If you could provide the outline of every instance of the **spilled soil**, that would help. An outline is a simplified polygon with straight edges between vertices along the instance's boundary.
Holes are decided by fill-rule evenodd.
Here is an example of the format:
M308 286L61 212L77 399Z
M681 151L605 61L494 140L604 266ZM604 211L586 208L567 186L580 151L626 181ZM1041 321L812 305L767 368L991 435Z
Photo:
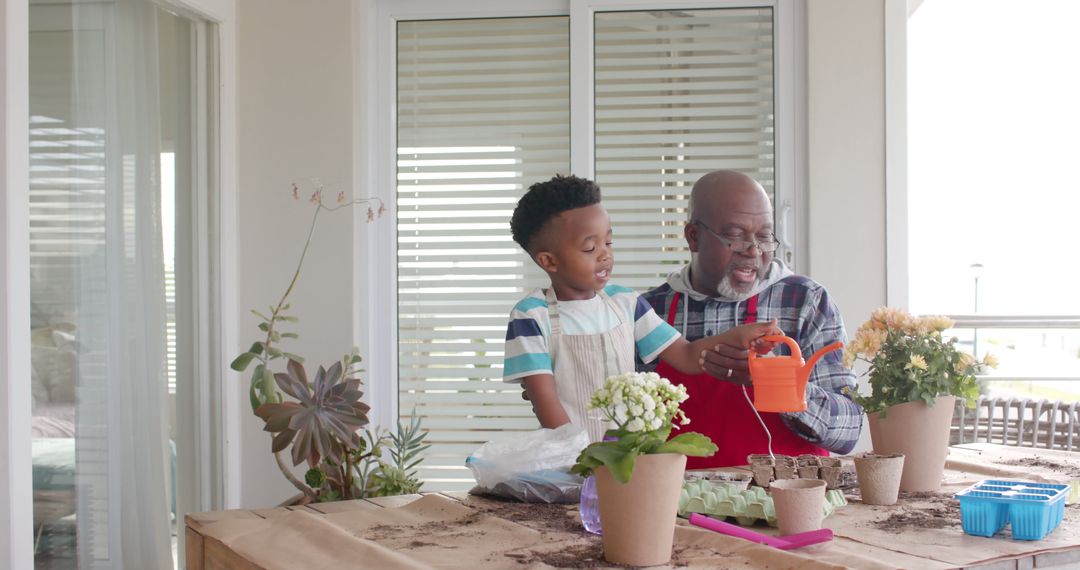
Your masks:
M584 528L572 514L577 508L576 504L572 505L533 503L525 503L506 501L485 497L486 501L469 501L467 505L479 514L493 516L512 521L539 531L575 533L584 533Z
M533 552L526 554L507 554L511 558L515 559L521 564L527 564L542 563L557 568L639 568L635 566L630 566L609 562L604 559L602 543L598 536L588 544L576 545L553 552ZM676 547L673 551L671 560L666 565L676 567L685 567L690 565L683 555L684 550Z
M995 461L996 464L1011 466L1032 467L1048 469L1060 474L1064 474L1070 477L1080 477L1080 467L1063 463L1035 455L1033 457L1016 459Z
M901 492L892 513L888 517L869 523L874 527L884 531L897 532L915 527L923 529L939 529L961 525L961 518L959 502L953 498L951 494L935 492Z

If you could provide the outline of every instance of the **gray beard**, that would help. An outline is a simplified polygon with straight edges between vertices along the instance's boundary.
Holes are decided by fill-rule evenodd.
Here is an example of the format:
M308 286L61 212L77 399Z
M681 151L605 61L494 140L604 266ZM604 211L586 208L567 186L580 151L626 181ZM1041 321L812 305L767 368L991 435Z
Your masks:
M740 299L744 297L751 291L758 287L765 279L760 277L753 283L743 291L736 290L731 283L731 279L730 275L725 275L717 285L716 289L720 297L728 299Z

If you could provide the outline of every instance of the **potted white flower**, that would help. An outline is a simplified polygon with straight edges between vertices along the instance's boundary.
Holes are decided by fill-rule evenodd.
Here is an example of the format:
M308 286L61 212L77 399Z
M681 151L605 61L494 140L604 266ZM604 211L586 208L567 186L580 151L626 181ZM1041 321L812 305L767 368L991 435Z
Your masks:
M610 562L640 566L663 564L670 560L679 498L687 456L709 457L717 451L716 445L705 435L690 432L668 439L676 421L682 426L690 423L678 406L688 398L685 387L675 385L655 373L629 373L607 379L603 387L594 392L589 408L601 411L616 427L607 431L604 441L591 444L582 451L571 471L584 476L594 475L599 499L605 558Z
M942 333L954 326L953 320L943 316L913 316L900 309L883 307L873 311L871 318L860 326L853 341L845 349L844 364L851 368L857 359L869 363L868 377L871 390L869 395L852 394L853 400L867 412L874 451L879 454L901 454L905 456L900 489L904 491L932 491L940 487L947 452L949 431L956 397L964 398L973 407L979 392L975 374L984 367L997 367L997 360L989 354L981 361L958 349L956 337L946 339Z

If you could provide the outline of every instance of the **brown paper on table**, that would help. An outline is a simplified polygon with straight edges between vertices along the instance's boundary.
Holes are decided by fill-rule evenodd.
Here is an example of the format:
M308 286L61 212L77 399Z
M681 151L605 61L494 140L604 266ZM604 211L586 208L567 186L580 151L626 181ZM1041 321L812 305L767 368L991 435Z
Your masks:
M384 568L423 569L429 566L414 563L409 558L370 541L357 539L326 521L320 516L301 511L295 511L281 516L265 519L233 519L207 524L199 531L203 536L215 538L252 563L265 568L342 568L357 567L358 561L365 566Z
M833 529L835 535L878 548L944 562L951 566L972 566L984 562L1014 558L1075 547L1080 541L1080 506L1066 506L1064 520L1041 541L1019 541L1011 539L1009 527L989 538L975 537L962 531L958 517L956 525L938 529L909 526L893 530L882 530L875 527L874 523L906 510L915 511L931 506L942 506L942 500L904 499L892 506L870 506L854 501L840 508L826 519L826 526ZM967 484L943 486L944 501L952 501L949 494L963 489ZM1027 476L1028 481L1035 477Z
M982 449L984 445L970 443L970 447L964 446L951 448L946 463L946 483L950 485L969 485L988 478L1067 484L1077 478L1072 474L1080 472L1080 454L1055 450L1013 447ZM1040 459L1065 467L1071 472L1061 472L1043 465L1032 463Z
M200 533L219 540L250 561L267 569L286 568L469 568L500 568L529 569L552 568L545 560L554 555L577 554L582 565L603 566L602 561L585 557L601 555L600 538L583 532L539 530L481 512L459 502L437 495L427 495L404 507L316 515L301 511L265 520L252 519L228 520L205 525ZM802 554L783 551L681 524L676 529L673 565L654 568L683 567L700 568L739 567L803 570L846 568L894 568L897 564L884 564L826 544L801 549Z

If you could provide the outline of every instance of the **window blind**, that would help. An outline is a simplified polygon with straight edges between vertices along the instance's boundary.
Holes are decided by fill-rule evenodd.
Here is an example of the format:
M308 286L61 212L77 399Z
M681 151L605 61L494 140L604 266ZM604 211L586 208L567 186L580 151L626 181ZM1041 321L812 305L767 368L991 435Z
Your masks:
M421 414L431 445L419 472L429 489L467 489L474 481L464 466L465 457L485 442L540 427L528 404L521 399L519 386L502 383L503 344L509 311L525 292L547 280L511 238L508 222L517 201L531 183L569 171L569 20L565 17L539 17L399 22L397 46L397 195L399 378L400 415Z
M704 173L719 169L737 169L757 179L773 197L774 178L773 17L772 8L617 12L596 13L594 22L595 176L614 227L616 262L614 282L643 291L660 284L664 276L690 259L683 235L688 195L693 184Z

